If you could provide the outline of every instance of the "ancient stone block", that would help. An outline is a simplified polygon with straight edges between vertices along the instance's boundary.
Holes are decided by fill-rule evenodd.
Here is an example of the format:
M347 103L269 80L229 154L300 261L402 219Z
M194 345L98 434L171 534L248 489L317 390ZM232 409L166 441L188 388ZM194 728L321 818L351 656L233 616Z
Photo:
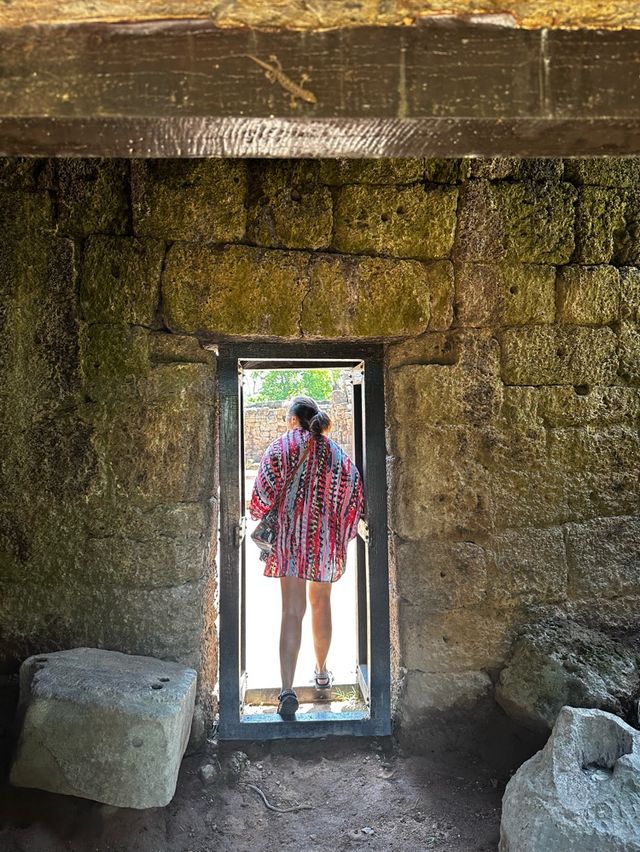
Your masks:
M387 158L373 159L344 159L328 159L320 160L320 174L322 182L329 185L362 184L372 184L393 185L414 183L422 178L424 170L424 159L391 159Z
M456 223L456 210L457 190L452 188L429 188L420 185L406 188L364 187L354 186L338 189L335 206L335 230L333 246L337 251L360 254L380 254L429 260L447 257L452 247Z
M555 267L549 265L511 264L462 263L455 267L456 291L456 316L458 325L475 327L487 325L521 325L553 322L555 315Z
M459 357L458 341L460 335L452 334L445 334L441 332L430 332L417 337L412 337L389 345L387 352L387 363L390 369L417 363L451 365L455 364Z
M536 410L542 422L547 426L553 427L564 426L610 425L618 423L632 422L640 417L640 388L627 388L614 386L604 387L581 385L573 386L568 385L536 388Z
M504 258L503 236L503 224L498 197L491 183L487 180L469 180L460 187L458 209L458 225L455 238L454 256L461 261L472 262L497 262Z
M310 288L303 305L301 326L304 335L328 337L378 337L417 334L429 327L431 304L441 305L452 293L452 269L448 262L425 264L415 261L378 258L337 258L330 256L320 256L312 261L309 273Z
M331 243L333 219L333 203L330 190L321 184L319 178L319 165L317 161L268 161L259 161L259 167L252 176L252 180L248 211L247 238L258 245L286 248L299 248L318 249L327 248Z
M574 252L574 210L576 191L569 183L528 182L497 184L495 188L503 222L503 243L505 260L534 263L567 263Z
M82 324L80 336L83 379L83 388L90 401L102 402L121 396L127 383L146 376L151 368L149 354L149 332L145 329L126 325Z
M447 542L425 539L418 541L396 541L396 573L398 594L412 603L419 606L426 612L455 609L483 601L486 585L486 554L481 546L471 541Z
M620 274L621 306L621 318L631 322L640 323L640 269L633 267L624 267L619 270Z
M624 199L619 191L595 186L585 186L579 190L576 212L576 246L573 262L588 264L611 263L614 251L616 234L624 225Z
M400 654L404 666L409 670L416 669L426 672L454 672L486 670L500 666L510 646L514 627L514 612L497 610L483 607L466 607L457 610L431 613L426 618L422 607L409 605L400 600L399 613Z
M267 335L294 337L300 334L300 312L306 288L308 256L299 252L286 252L239 246L220 248L177 243L170 250L167 256L162 286L165 323L174 331L194 332L198 330L218 334Z
M561 159L547 158L526 159L515 157L503 157L485 158L468 158L469 170L468 177L482 178L492 180L497 180L508 178L523 180L555 180L563 176L564 164Z
M565 323L581 325L605 325L618 319L620 308L620 277L617 269L612 266L566 266L559 269L557 286L558 296L558 320Z
M640 582L640 565L638 561L640 550L640 517L629 516L625 517L597 518L582 524L570 524L566 525L567 545L567 556L569 567L569 592L573 597L597 600L637 593Z
M620 325L619 336L620 341L618 375L625 384L640 385L640 331L637 326L623 321Z
M623 187L635 187L640 180L640 158L622 158L608 157L580 158L565 158L565 177L570 181L581 184L594 184L600 186Z
M89 407L84 414L94 428L92 444L99 459L98 474L92 484L92 492L107 499L123 494L133 501L146 501L152 504L175 500L180 501L201 499L206 483L202 477L211 449L211 431L210 422L213 399L212 374L210 368L203 364L176 363L157 365L145 379L138 380L133 388L122 390L118 399L112 403Z
M463 709L468 712L473 711L476 704L492 695L493 687L490 677L485 672L477 671L449 672L444 673L419 671L407 671L404 680L401 707L402 724L409 727L421 722L426 713L432 710L449 712L453 709Z
M125 234L129 226L129 203L128 199L129 165L127 160L70 158L56 160L58 189L58 220L61 233L81 237L97 234Z
M448 184L455 183L464 180L468 176L469 168L469 159L443 159L427 158L424 162L424 177L428 182Z
M640 675L637 656L631 649L601 632L583 627L571 621L548 620L529 623L519 633L496 689L496 699L510 716L530 729L545 733L551 729L563 705L598 708L623 715L630 711L632 699L640 687Z
M181 335L169 333L165 332L153 332L149 335L150 355L152 363L200 363L209 364L213 369L215 366L215 356L214 352L203 347L195 336Z
M624 199L624 221L621 227L614 232L614 249L612 262L617 265L633 265L637 266L640 261L640 190L635 186L633 189L620 190Z
M640 818L640 734L613 714L595 710L583 710L567 706L562 709L553 732L544 749L524 763L508 783L503 800L499 852L536 852L543 849L565 852L580 850L584 852L639 852L638 822Z
M80 296L85 320L96 322L115 323L122 322L141 325L152 325L159 299L161 269L165 251L164 244L157 240L120 237L99 236L90 238L87 243L81 279Z
M507 606L512 604L551 602L562 600L566 597L567 577L567 568L563 535L561 528L541 529L526 529L508 530L492 535L487 545L487 600L498 606Z
M17 786L36 787L53 792L84 797L120 807L146 808L166 806L174 794L181 760L187 744L193 714L196 686L196 671L169 662L89 648L80 648L29 658L21 668L20 699L22 726L16 757L11 773L11 782Z
M506 329L498 333L501 345L503 380L508 384L538 385L551 384L571 384L576 385L613 383L617 366L617 338L610 328L596 328L536 326Z
M132 189L134 232L139 235L158 237L170 240L204 240L222 242L241 240L244 236L246 220L245 202L247 187L247 166L242 160L212 159L165 159L138 161L133 162Z

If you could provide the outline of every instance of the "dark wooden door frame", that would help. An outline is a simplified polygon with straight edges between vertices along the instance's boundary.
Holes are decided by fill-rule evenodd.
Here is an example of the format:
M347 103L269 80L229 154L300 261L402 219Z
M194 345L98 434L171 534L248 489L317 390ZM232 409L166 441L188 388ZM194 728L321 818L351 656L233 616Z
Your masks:
M218 355L218 377L220 408L220 526L219 553L220 581L220 705L219 736L226 740L246 740L337 735L367 736L388 735L391 730L390 699L390 648L388 574L388 541L383 347L375 344L329 343L246 343L220 345ZM252 359L322 360L319 366L342 359L364 362L365 381L363 429L364 435L364 454L362 459L367 505L368 534L367 555L371 569L366 571L367 593L358 603L367 602L367 641L369 712L301 714L295 722L285 722L276 717L265 717L265 721L241 716L241 658L240 539L237 525L244 508L241 504L239 428L241 424L238 364Z
M212 22L183 20L124 24L102 23L0 29L0 154L42 156L160 157L439 157L512 155L521 157L627 155L640 154L640 92L637 69L640 58L640 30L533 30L451 20L409 27L368 26L312 32L217 28ZM270 64L273 73L255 60Z

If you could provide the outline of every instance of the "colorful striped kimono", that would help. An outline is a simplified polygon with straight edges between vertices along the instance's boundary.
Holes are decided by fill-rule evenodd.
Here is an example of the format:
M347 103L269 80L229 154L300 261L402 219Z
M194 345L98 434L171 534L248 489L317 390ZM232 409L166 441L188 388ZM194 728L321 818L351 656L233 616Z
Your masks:
M289 431L272 443L263 456L255 481L249 510L252 518L260 519L277 506L276 537L273 548L267 559L264 574L273 577L292 576L320 582L334 582L344 574L347 544L357 533L357 526L363 510L363 492L361 478L356 467L340 446L326 436L311 436L309 432L298 427ZM308 444L309 450L301 465L295 470Z

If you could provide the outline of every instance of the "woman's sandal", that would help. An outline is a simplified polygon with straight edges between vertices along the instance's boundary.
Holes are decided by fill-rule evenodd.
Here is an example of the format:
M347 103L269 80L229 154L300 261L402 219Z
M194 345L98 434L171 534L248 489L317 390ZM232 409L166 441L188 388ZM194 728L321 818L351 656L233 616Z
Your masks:
M331 672L327 671L322 671L320 672L314 671L314 676L315 688L320 691L332 689L333 676Z
M278 706L277 713L284 719L290 719L294 718L295 714L299 707L299 703L295 691L292 689L286 689L281 691L278 697Z

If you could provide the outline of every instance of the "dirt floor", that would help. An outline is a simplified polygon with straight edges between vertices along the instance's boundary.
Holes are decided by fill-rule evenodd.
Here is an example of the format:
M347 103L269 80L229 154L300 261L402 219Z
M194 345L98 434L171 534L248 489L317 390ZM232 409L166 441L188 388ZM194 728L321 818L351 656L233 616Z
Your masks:
M330 850L432 850L442 852L486 852L497 850L501 799L504 780L486 774L479 762L451 753L439 757L407 756L389 740L335 740L243 745L243 752L209 742L206 752L184 758L175 797L167 807L143 811L120 809L86 800L0 786L0 852L195 852L253 852L297 849L312 852ZM284 809L299 806L306 808L280 814L267 808L258 788L272 806Z

